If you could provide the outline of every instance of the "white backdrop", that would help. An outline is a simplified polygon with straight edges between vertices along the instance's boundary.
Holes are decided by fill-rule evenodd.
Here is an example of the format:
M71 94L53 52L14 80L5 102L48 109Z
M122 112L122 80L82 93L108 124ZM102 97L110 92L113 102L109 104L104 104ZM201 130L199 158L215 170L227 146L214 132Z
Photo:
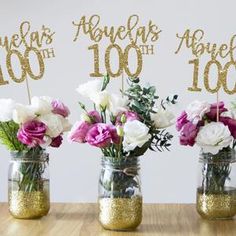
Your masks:
M87 50L88 45L94 44L86 37L81 37L77 42L73 42L75 31L72 21L78 21L84 15L89 16L93 14L99 14L103 25L125 25L129 16L133 14L138 14L140 18L140 24L147 24L150 19L161 28L160 40L156 44L155 55L144 57L144 66L141 76L143 82L149 82L157 86L160 96L164 97L169 94L178 93L179 97L178 114L191 100L198 99L215 101L215 96L208 93L203 89L202 93L189 93L186 88L191 85L193 68L187 61L193 58L189 50L184 49L177 55L173 54L179 44L175 33L182 33L188 28L194 30L200 28L204 30L206 41L220 43L229 42L230 38L236 31L234 24L236 1L210 1L200 0L196 1L182 0L175 1L165 0L122 0L118 1L102 0L67 0L15 1L9 0L0 2L0 36L11 35L18 31L20 23L25 20L29 20L33 29L38 29L44 24L56 32L53 45L57 57L46 62L46 70L44 78L38 81L29 81L33 95L48 95L62 99L70 108L72 113L70 119L73 123L79 116L78 100L85 101L74 91L80 83L86 82L93 67L92 52ZM174 128L169 129L175 136L170 152L157 153L149 152L141 159L143 193L145 202L176 203L187 203L195 201L196 178L199 149L179 146L178 141L178 135ZM58 202L95 202L97 195L97 186L101 155L100 151L85 145L64 143L60 150L48 149L50 156L51 188L51 200ZM0 98L9 97L21 102L27 102L25 84L17 84L10 80L9 85L0 86ZM0 145L0 201L7 201L7 177L9 153ZM220 97L228 102L234 97L221 93ZM114 87L119 81L114 81L112 85Z

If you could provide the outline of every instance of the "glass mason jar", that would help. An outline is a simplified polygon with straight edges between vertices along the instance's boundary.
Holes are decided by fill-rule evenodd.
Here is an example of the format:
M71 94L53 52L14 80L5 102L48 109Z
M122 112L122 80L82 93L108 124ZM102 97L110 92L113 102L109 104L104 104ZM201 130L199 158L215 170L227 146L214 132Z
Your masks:
M105 229L116 230L130 230L134 229L139 226L142 220L142 198L140 178L139 169L139 161L138 157L130 157L119 159L107 157L102 157L102 167L99 180L99 220L101 224Z
M199 164L200 166L199 181L197 191L197 203L196 205L198 213L205 219L230 219L236 215L236 165L235 150L230 148L225 148L215 155L208 153L201 153Z
M49 185L49 154L43 151L36 151L32 150L28 152L11 152L11 160L9 168L8 181L8 198L9 210L12 216L16 218L25 219L29 219L38 218L44 216L48 213L50 208Z

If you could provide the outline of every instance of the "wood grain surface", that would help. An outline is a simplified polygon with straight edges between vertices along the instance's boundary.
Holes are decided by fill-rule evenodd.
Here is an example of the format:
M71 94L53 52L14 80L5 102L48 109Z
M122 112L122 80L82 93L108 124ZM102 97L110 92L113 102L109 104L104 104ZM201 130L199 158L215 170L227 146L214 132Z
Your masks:
M47 216L40 219L32 220L17 220L10 216L8 212L8 208L6 203L0 203L0 236L146 236L169 235L192 235L215 236L236 236L236 220L212 221L202 220L195 211L195 205L191 204L144 204L143 222L137 230L133 232L117 232L104 230L99 224L97 220L97 204L66 204L56 203L52 204L50 212Z

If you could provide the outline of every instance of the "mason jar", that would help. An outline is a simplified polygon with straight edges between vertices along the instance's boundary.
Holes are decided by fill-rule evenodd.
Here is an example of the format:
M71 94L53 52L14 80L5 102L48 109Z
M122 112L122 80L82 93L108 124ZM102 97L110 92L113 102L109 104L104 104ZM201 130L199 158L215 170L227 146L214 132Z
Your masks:
M49 212L50 206L49 181L49 154L42 150L40 151L31 151L25 152L11 152L11 159L9 168L8 181L8 198L9 210L12 216L16 218L23 219L29 219L38 218L44 216Z
M205 219L230 219L236 215L236 165L235 150L230 148L225 148L215 155L208 153L201 153L199 163L199 179L197 191L197 196L196 205L198 213Z
M102 157L102 166L99 181L99 196L98 200L99 208L99 220L101 224L105 229L114 230L130 230L134 229L139 226L142 220L142 195L141 190L140 175L139 158L137 157L118 158L108 157Z

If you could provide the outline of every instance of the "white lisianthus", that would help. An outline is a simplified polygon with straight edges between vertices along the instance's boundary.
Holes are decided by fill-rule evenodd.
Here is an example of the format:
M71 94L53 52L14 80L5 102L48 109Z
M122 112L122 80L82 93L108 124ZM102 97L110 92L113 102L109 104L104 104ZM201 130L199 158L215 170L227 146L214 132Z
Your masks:
M211 122L211 123L204 125L206 126L201 127L196 138L196 141L197 145L201 147L204 153L211 153L214 155L216 154L225 147L227 147L232 143L233 139L229 130L229 128L222 123L220 122Z
M202 101L198 101L196 100L188 105L186 111L187 115L187 119L195 123L196 121L196 123L200 120L201 120L204 115L208 112L210 111L210 104L208 102Z
M57 115L61 121L61 123L63 128L63 132L67 132L71 130L72 126L68 119L67 119L60 115Z
M49 147L52 141L52 137L51 139L50 137L45 135L43 139L44 143L43 141L43 144L40 144L41 147L45 149L46 147L47 149L48 145Z
M127 110L127 108L128 100L126 98L122 98L122 97L115 94L111 94L110 97L109 110L115 117L119 112L123 112Z
M36 115L44 115L48 114L52 111L52 107L51 103L49 99L49 97L33 97L31 100L31 104L30 106Z
M100 92L102 87L102 80L98 79L94 80L92 80L80 85L76 90L77 92L83 96L91 99L91 96Z
M14 100L10 99L0 99L0 122L6 122L12 120L13 116L13 111L15 107L16 104Z
M165 110L163 107L159 107L161 108L157 109L156 113L151 113L151 120L153 120L156 128L165 128L170 126L174 124L175 121L174 120L175 116L172 111L171 111L166 108Z
M108 108L109 108L110 100L110 94L105 90L97 93L94 93L94 94L90 96L90 98L95 104L98 109L103 108L103 109Z
M36 116L34 112L31 108L30 106L26 106L21 104L17 104L16 103L15 108L13 111L13 121L18 124L22 124L28 121L33 120Z
M147 142L148 142L151 137L151 136L149 133L149 129L146 125L141 122L137 120L132 120L134 121L129 121L125 123L124 128L124 138L123 143L124 151L128 152L133 150L137 147L141 147Z
M38 120L42 122L47 126L47 130L46 133L49 137L54 138L62 134L64 128L62 122L60 115L55 114L51 113L49 114L48 114L41 116L38 117Z

